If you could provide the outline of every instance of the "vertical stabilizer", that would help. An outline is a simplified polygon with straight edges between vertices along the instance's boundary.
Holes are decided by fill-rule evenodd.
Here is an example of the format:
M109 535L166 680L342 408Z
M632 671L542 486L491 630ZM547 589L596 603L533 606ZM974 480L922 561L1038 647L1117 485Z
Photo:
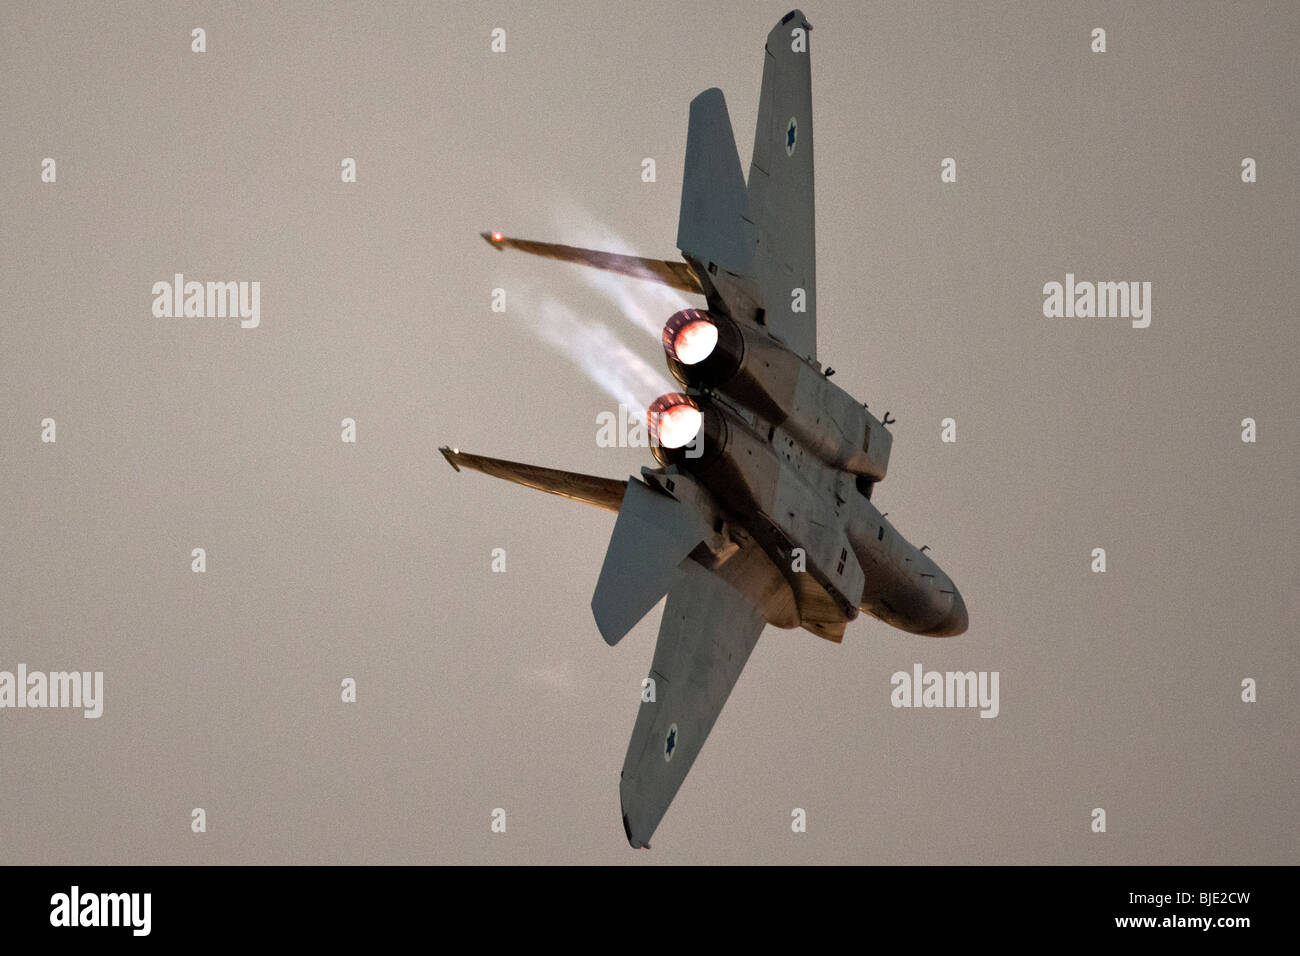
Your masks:
M714 87L701 93L691 102L677 244L684 254L706 265L711 263L734 274L748 276L753 274L754 233L749 217L748 194L723 93Z

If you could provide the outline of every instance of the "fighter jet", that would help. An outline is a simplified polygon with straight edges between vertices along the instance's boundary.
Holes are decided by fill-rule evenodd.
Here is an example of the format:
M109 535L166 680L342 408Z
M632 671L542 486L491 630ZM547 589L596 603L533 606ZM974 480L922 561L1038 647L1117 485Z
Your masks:
M513 249L660 283L706 301L668 317L661 336L668 369L683 388L654 400L646 419L656 466L621 481L441 449L453 469L470 469L618 513L591 603L597 629L613 647L666 595L654 656L622 770L620 792L623 826L631 847L646 847L700 752L764 627L801 628L836 643L860 611L909 633L939 637L962 634L968 626L967 609L953 581L928 555L905 540L871 501L873 489L885 477L893 439L884 421L835 384L817 359L813 137L809 21L797 9L783 17L767 36L756 134L748 180L743 175L724 96L709 88L691 101L677 242L683 262L662 261L483 233L494 249Z

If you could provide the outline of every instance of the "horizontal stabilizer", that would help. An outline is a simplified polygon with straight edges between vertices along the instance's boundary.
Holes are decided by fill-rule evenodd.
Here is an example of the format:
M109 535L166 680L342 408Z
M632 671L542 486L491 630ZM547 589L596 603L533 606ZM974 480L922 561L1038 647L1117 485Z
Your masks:
M463 467L522 485L615 512L619 511L627 485L626 481L587 475L470 454L444 446L439 450L457 472Z
M511 238L498 233L480 233L488 243L499 250L508 248L539 256L583 265L602 270L658 283L687 293L704 294L703 287L690 266L683 262L665 261L587 249L565 245Z
M634 478L629 481L591 603L593 614L602 637L612 647L655 606L681 576L680 564L710 532L708 525L696 510Z

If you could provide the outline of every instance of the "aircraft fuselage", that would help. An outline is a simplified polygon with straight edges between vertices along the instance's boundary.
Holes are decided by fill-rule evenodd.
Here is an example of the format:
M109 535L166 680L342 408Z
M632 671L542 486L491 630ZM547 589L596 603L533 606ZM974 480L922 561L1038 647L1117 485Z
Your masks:
M702 422L690 446L654 449L661 464L702 484L726 512L728 524L743 527L785 580L798 611L796 624L836 641L860 609L904 631L933 636L960 635L967 627L967 613L958 589L937 563L898 533L869 499L873 485L885 477L892 440L883 423L817 368L749 324L715 313L684 309L665 325L664 344L670 370L687 389L683 394L662 397L650 411L652 433L656 415L682 401L698 408ZM705 322L717 331L709 351L685 345ZM788 613L769 613L769 623L791 627Z

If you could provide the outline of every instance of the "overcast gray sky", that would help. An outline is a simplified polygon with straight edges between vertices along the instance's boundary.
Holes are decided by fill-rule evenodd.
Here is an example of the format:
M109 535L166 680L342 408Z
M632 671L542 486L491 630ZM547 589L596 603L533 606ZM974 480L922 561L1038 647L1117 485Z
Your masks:
M2 191L0 670L103 670L105 713L0 709L0 863L460 862L1297 863L1297 276L1297 7L1284 3L1077 4L821 3L809 6L817 147L819 354L852 394L897 418L889 476L873 500L956 579L971 612L970 632L946 642L908 636L864 616L837 647L802 631L768 630L647 854L628 850L619 820L618 777L659 622L656 610L614 650L600 640L588 607L614 516L446 466L438 445L622 478L651 462L644 449L597 447L596 416L617 402L538 330L548 308L598 327L662 375L660 345L628 312L666 319L673 303L632 279L601 292L572 266L490 251L479 230L576 243L604 234L640 255L673 257L688 101L707 86L724 90L747 169L766 37L785 5L565 4L80 4L0 10L0 187ZM1000 672L1000 715L890 707L891 673L924 668ZM154 318L152 285L179 272L192 279L261 282L261 322ZM1042 286L1070 274L1097 281L1151 281L1153 322L1044 318ZM1106 808L1107 834L1089 832L1092 808ZM1093 547L1107 549L1107 573L1089 571ZM1242 679L1258 680L1258 703L1240 701ZM956 159L957 183L939 183L943 158ZM1258 183L1241 182L1242 158L1258 161ZM1241 442L1242 418L1258 421L1258 442ZM357 183L339 181L344 157L357 160ZM492 289L507 289L507 313L490 311ZM357 443L340 441L341 419L356 419ZM945 417L957 419L957 443L939 441ZM1107 52L1090 52L1092 28L1106 29ZM41 183L42 158L57 160L57 182ZM489 832L495 807L507 810L506 834ZM790 832L794 807L807 810L807 833ZM206 29L207 53L190 52L194 27ZM42 419L57 420L57 443L41 442ZM489 52L494 27L506 29L506 52ZM193 808L205 808L207 833L191 833ZM507 573L490 571L495 547L507 550ZM641 182L642 159L656 159L657 182ZM206 548L207 572L190 571L195 547Z

